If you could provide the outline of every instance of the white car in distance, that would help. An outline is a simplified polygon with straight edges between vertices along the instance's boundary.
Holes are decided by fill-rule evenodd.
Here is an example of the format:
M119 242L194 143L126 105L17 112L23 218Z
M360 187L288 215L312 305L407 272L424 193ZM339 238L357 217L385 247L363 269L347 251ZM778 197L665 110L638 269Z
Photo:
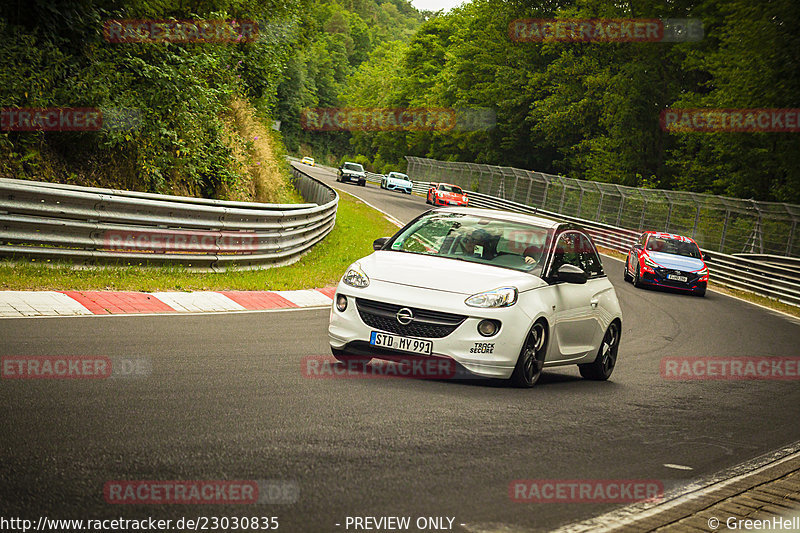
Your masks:
M383 189L399 191L404 192L408 194L412 194L413 188L413 183L406 174L393 171L390 172L381 179L380 187Z
M590 237L579 227L529 215L473 208L446 208L426 212L391 237L375 240L374 253L351 264L338 285L331 310L328 339L334 356L341 361L365 363L374 358L402 361L404 356L416 358L444 358L480 377L510 379L515 386L533 387L544 368L577 364L583 378L606 381L611 375L617 362L622 316L617 296Z

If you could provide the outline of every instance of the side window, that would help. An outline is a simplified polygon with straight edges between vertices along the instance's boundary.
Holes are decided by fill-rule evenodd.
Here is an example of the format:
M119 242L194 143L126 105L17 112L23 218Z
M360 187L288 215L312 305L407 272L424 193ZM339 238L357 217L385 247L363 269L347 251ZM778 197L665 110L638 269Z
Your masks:
M645 246L648 234L644 233L640 238L638 243L643 249Z
M581 268L591 277L602 276L604 273L600 259L593 245L588 237L584 235L580 235L580 256Z
M563 264L570 264L583 269L580 261L579 246L580 235L576 233L570 232L561 235L558 239L555 247L550 270L554 274Z

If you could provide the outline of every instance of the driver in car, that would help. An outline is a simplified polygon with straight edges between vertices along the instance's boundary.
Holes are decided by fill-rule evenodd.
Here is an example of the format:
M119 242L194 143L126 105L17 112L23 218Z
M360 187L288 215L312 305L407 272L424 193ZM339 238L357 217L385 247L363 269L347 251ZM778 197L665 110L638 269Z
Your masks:
M482 229L478 229L467 233L461 238L461 246L465 255L486 259L491 259L490 245L492 238L491 234L487 231Z

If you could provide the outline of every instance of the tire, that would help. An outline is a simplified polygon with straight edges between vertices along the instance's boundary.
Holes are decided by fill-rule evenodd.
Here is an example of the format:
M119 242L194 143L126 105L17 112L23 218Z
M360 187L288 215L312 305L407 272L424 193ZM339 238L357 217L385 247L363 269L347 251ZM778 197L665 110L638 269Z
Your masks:
M334 358L341 362L346 363L352 363L361 364L365 365L371 361L372 357L366 356L347 355L344 351L331 347L331 351Z
M632 282L635 287L640 288L643 286L640 276L640 266L637 262L637 265L635 275Z
M543 319L535 322L526 336L519 356L510 380L513 386L521 388L529 388L534 386L539 379L541 375L547 348L548 333L546 325Z
M359 182L359 184L360 186L364 187L366 186L366 182Z
M707 288L706 287L702 287L704 288L697 290L693 292L693 294L699 297L704 297L706 293Z
M428 195L426 197L426 204L432 204L430 197L430 193L428 193Z
M626 262L623 276L625 282L631 282L634 278L630 275L628 270L629 260L626 259Z
M618 322L613 321L609 326L604 336L595 359L592 363L582 364L578 365L581 376L586 379L600 381L608 380L614 370L616 363L620 337L620 327Z

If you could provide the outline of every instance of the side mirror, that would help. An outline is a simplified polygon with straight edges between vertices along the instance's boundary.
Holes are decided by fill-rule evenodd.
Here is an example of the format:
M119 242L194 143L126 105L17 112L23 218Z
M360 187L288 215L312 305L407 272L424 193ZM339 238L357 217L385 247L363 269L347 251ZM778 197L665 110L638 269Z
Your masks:
M382 249L385 244L390 240L390 237L383 237L376 239L373 243L373 250L377 251Z
M568 283L581 284L585 284L588 278L587 274L580 268L570 264L565 264L560 266L554 278L558 281L562 281Z

